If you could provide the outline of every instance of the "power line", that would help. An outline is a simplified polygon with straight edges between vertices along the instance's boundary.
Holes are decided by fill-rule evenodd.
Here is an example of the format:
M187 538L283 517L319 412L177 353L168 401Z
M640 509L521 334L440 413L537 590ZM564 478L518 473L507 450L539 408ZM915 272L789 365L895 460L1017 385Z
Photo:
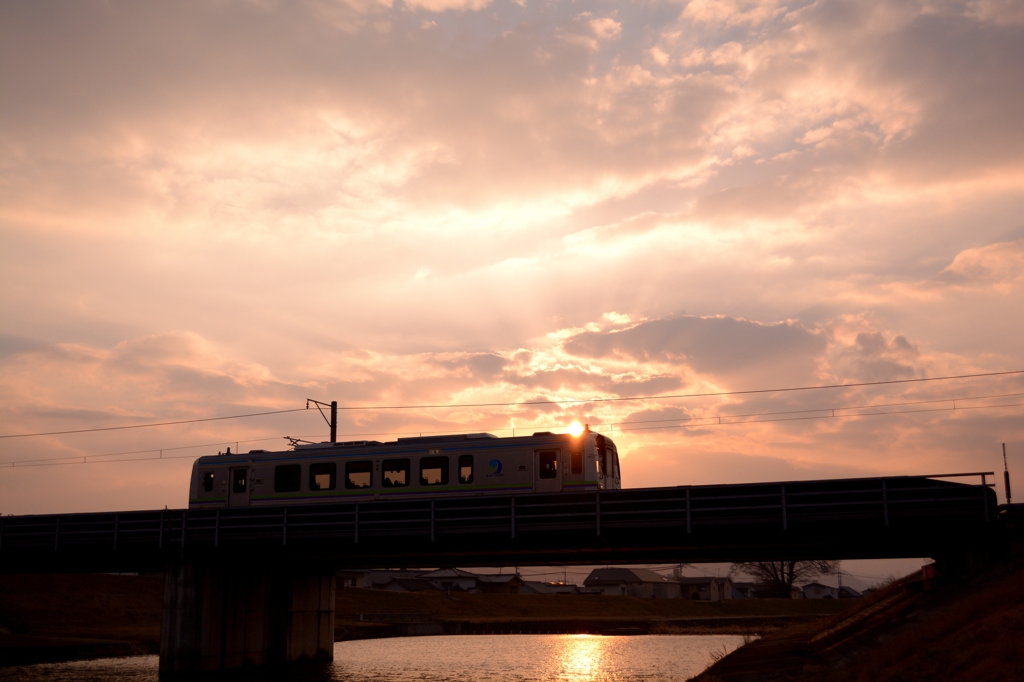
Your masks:
M644 429L621 429L625 425L662 423L697 420L739 419L751 417L797 415L803 414L873 409L918 405L945 403L952 403L954 407L936 411L944 411L950 409L978 409L977 406L956 406L956 402L1024 396L1024 392L986 395L879 404L830 407L788 411L716 415L707 417L681 417L672 419L627 421L600 423L591 423L592 427L602 427L619 428L623 431ZM400 436L442 435L464 433L466 429L458 430L396 432L398 431L360 432L338 434L339 437L356 438L387 435ZM514 427L491 427L483 430L490 431L531 431L564 428L564 425L535 426ZM846 417L869 416L864 414L834 415L829 414L811 418L833 417L837 418ZM983 408L1019 406L1017 402L1009 405L979 406ZM884 414L896 414L913 413L919 411L909 411L889 412ZM674 427L650 427L653 429Z
M705 417L683 417L672 419L613 422L592 425L596 427L617 428L619 432L645 431L682 428L822 419L835 419L962 410L990 409L1024 406L1021 402L996 405L957 405L958 402L1024 396L1024 393L1009 393L869 405L847 406L790 411L716 415ZM5 467L138 461L187 458L192 456L151 457L114 460L99 458L197 448L236 443L260 442L285 438L281 437L223 441L215 443L91 455L68 456L68 457L0 462L0 467ZM465 433L465 429L452 431L382 432L338 434L344 437L423 435L439 435ZM949 402L951 407L847 414L835 414L842 411L876 409L940 404ZM543 430L564 428L564 424L554 426L506 427L486 428L487 431ZM656 426L640 426L633 428L621 428L635 424L660 424ZM756 417L776 417L769 419L748 419ZM682 421L689 422L684 424L672 423Z
M504 407L526 405L547 405L656 400L693 398L698 397L717 397L830 389L836 389L938 381L1024 374L1024 370L1008 371L922 378L795 387L715 392L610 398L601 398L529 401L494 403L466 403L452 404L393 406L339 406L338 410L360 411L385 410L431 409L462 407Z
M121 430L185 424L226 420L272 415L304 411L309 408L296 408L294 409L284 410L206 418L131 425L70 430L21 434L0 435L0 439L58 435Z
M836 389L939 381L1024 374L1024 370L1009 371L908 379L765 389L648 396L507 402L499 403L459 403L430 405L356 406L338 406L337 410L356 411L435 409L469 407L499 407L598 403L695 398L700 397L717 397L832 389ZM0 435L0 439L71 434L143 428L225 420L298 412L309 408L303 408L236 415L133 425L34 433Z
M801 415L827 412L834 413L829 415L819 415L819 417L843 417L870 416L874 414L904 414L928 411L938 411L1019 406L1020 402L1001 405L969 406L957 406L956 402L1024 396L1024 393L1008 393L977 396L972 396L891 403L833 407L773 412L727 414L704 417L682 417L671 419L626 421L613 423L608 426L674 422L705 419L741 419L751 417ZM835 415L835 411L862 410L935 404L952 403L951 407L938 410L907 410L894 412Z
M827 414L804 416L782 417L770 419L762 419L743 421L725 421L729 416L697 418L698 419L709 420L703 423L693 423L663 426L643 427L628 429L619 429L623 432L695 427L704 426L719 426L813 420L822 419L840 419L862 417L885 416L926 413L933 412L991 409L1010 407L1022 407L1024 403L1012 403L1002 405L972 406L893 411L887 412L871 412L855 414Z
M98 454L70 456L38 459L18 460L6 462L0 462L0 467L9 467L46 466L57 465L111 463L138 461L155 461L179 459L191 459L196 455L178 455L164 456L163 453L167 452L234 444L284 440L288 436L277 436L269 438L234 440L192 445ZM142 457L123 459L100 459L148 453L160 453L158 457Z

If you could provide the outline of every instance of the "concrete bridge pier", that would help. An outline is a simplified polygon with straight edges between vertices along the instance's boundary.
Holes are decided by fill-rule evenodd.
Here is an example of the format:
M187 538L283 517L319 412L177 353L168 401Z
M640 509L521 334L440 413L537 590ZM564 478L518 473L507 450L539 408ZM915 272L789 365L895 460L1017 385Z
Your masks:
M166 568L160 651L159 671L162 677L226 670L250 666L271 666L303 661L332 661L333 657L336 588L333 571L325 568L258 568L239 563L220 563L192 561L173 564Z

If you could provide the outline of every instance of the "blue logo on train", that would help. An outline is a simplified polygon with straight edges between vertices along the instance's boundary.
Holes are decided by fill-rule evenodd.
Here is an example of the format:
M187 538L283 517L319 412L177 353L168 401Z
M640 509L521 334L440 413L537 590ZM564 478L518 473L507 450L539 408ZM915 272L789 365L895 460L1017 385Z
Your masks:
M496 459L492 459L488 464L490 470L487 476L502 476L502 465L501 461Z

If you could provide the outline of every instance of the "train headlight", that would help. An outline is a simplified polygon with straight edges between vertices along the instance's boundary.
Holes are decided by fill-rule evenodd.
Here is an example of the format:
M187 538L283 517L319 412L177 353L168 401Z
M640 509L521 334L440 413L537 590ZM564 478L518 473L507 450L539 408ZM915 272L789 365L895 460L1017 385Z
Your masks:
M580 436L584 431L584 427L581 423L577 421L573 421L569 428L569 432L574 438Z

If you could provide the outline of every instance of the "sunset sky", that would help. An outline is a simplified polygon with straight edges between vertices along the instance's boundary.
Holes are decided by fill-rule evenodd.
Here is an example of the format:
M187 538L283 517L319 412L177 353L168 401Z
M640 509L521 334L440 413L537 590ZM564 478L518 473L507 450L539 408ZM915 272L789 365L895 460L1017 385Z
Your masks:
M1024 4L1018 0L811 2L720 0L613 2L528 0L63 2L1 0L0 34L0 436L302 408L307 397L351 407L494 403L712 393L1024 370ZM1002 470L1002 442L1024 493L1024 374L848 389L558 405L341 411L340 439L387 439L426 432L562 430L576 418L618 442L626 487ZM326 440L327 426L315 411L261 418L59 436L0 439L0 514L184 507L192 459L227 447L284 449L284 436ZM156 458L164 461L23 466L57 458L147 451L109 459Z

